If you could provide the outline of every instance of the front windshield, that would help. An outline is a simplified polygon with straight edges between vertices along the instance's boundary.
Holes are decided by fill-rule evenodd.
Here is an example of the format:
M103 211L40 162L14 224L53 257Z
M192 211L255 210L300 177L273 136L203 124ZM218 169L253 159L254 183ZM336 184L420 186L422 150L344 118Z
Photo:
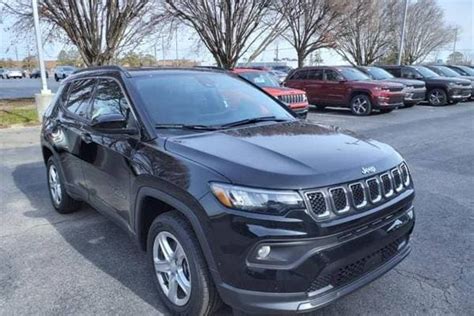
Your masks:
M433 71L425 67L421 66L413 66L413 68L421 74L424 78L428 78L439 77L439 75Z
M135 77L132 81L153 123L157 125L193 125L216 126L227 124L243 120L265 117L273 117L277 120L293 120L294 118L285 108L270 97L245 81L223 73L201 72L194 72L166 73Z
M252 82L260 87L279 87L280 85L273 75L267 72L243 72L239 74L239 75Z
M354 68L345 67L341 67L336 69L342 74L345 79L351 81L370 80L370 77L362 72Z
M388 72L383 69L376 67L367 67L366 69L373 78L377 80L391 79L395 77Z
M471 68L466 66L457 66L464 71L465 75L472 76L474 76L474 69Z
M459 74L453 70L445 66L436 66L433 68L436 68L438 70L437 73L443 76L448 77L460 77L460 74Z

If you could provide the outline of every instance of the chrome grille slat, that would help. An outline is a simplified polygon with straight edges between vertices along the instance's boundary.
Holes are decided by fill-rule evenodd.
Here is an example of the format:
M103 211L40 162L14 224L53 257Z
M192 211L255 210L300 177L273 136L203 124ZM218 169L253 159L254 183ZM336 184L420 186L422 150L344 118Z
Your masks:
M393 195L394 192L393 187L392 180L389 172L382 174L380 177L384 195L385 197L389 197Z
M371 203L375 203L379 202L382 198L382 194L380 184L380 182L378 178L374 177L374 178L369 179L366 181L369 191L369 196Z
M398 168L394 168L391 172L393 180L394 186L396 192L400 192L403 188L403 185L401 176L400 172Z

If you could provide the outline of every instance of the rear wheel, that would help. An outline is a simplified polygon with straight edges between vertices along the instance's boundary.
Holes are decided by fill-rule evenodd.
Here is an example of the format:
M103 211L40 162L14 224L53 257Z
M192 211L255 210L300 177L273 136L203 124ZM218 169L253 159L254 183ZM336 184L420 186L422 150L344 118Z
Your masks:
M435 106L443 106L447 104L447 95L445 91L442 89L436 88L431 90L430 90L428 94L428 101L430 105Z
M56 82L60 81L59 80L59 78L55 73L54 77Z
M370 115L372 108L371 102L368 96L363 94L361 94L354 96L351 100L350 107L353 114L359 116L363 116Z
M210 275L207 265L196 237L189 223L176 211L172 211L159 216L153 221L148 234L147 250L153 269L155 282L161 299L173 315L208 315L215 311L222 304Z
M48 187L51 200L52 203L57 212L63 214L70 213L76 210L80 206L80 202L76 200L69 196L65 189L63 176L62 171L53 156L48 159L47 166L47 173Z

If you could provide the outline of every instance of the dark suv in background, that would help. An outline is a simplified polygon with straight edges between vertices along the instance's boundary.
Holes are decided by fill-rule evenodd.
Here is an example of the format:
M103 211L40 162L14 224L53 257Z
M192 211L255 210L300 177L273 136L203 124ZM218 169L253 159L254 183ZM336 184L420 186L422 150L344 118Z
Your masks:
M426 65L424 66L435 72L439 75L441 76L453 78L459 78L469 80L471 81L471 86L472 88L470 98L473 98L474 98L474 76L463 75L456 71L455 68L449 67L445 65ZM469 99L469 98L466 98L466 100Z
M350 108L353 114L361 116L370 114L375 108L381 112L389 112L398 107L403 105L404 91L404 85L398 83L373 81L366 75L360 71L354 68L345 66L335 67L321 67L307 67L296 69L290 73L284 83L284 85L292 88L303 90L306 92L309 103L315 105L320 109L327 106L346 107Z
M219 307L221 300L238 310L250 313L292 313L309 311L327 304L371 282L401 262L410 253L410 238L414 225L414 187L407 164L399 154L388 145L333 127L324 126L298 119L282 104L247 81L226 72L194 69L124 69L110 66L82 70L68 77L61 83L55 99L45 113L41 133L41 143L51 201L57 212L68 213L78 209L82 200L110 217L147 251L150 273L162 301L174 315L208 315Z
M426 92L425 82L418 80L401 78L397 78L385 70L381 68L373 66L358 66L357 69L363 72L367 75L373 80L378 80L382 81L400 83L405 86L404 92L405 90L404 103L405 107L410 107L415 105L425 100Z
M410 79L415 79L425 81L427 91L426 95L426 99L432 106L441 106L449 103L454 104L466 98L470 97L472 87L470 81L464 79L456 78L443 77L434 72L426 67L420 66L390 65L379 66L386 70L396 77Z

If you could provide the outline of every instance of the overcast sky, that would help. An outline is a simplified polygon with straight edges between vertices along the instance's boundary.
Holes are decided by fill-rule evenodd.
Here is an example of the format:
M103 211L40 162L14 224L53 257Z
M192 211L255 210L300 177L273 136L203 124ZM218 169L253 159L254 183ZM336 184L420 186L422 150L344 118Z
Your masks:
M474 13L474 0L437 0L444 10L446 21L450 24L458 25L462 31L458 36L456 50L463 52L465 54L470 54L474 55L474 25L473 21ZM22 43L12 44L13 36L5 30L8 21L4 21L3 25L0 24L0 58L9 58L16 59L18 53L18 58L21 59L28 55L28 47L34 55L34 43ZM199 60L204 64L211 64L214 62L212 58L203 47L196 51L196 38L187 33L180 33L178 36L178 48L177 53L179 58ZM283 40L278 40L279 58L287 57L292 59L296 57L294 51L288 43ZM342 60L337 54L330 50L322 50L322 57L325 64L343 64ZM45 59L56 59L58 52L65 46L61 44L47 45L45 48ZM276 48L276 44L272 44L261 56L258 57L257 61L271 61L275 56ZM165 46L164 57L167 59L172 59L176 57L175 41ZM452 50L452 47L439 52L439 58L445 59ZM161 48L161 42L157 46L157 56L160 60L163 55ZM153 48L147 47L143 52L154 54Z

